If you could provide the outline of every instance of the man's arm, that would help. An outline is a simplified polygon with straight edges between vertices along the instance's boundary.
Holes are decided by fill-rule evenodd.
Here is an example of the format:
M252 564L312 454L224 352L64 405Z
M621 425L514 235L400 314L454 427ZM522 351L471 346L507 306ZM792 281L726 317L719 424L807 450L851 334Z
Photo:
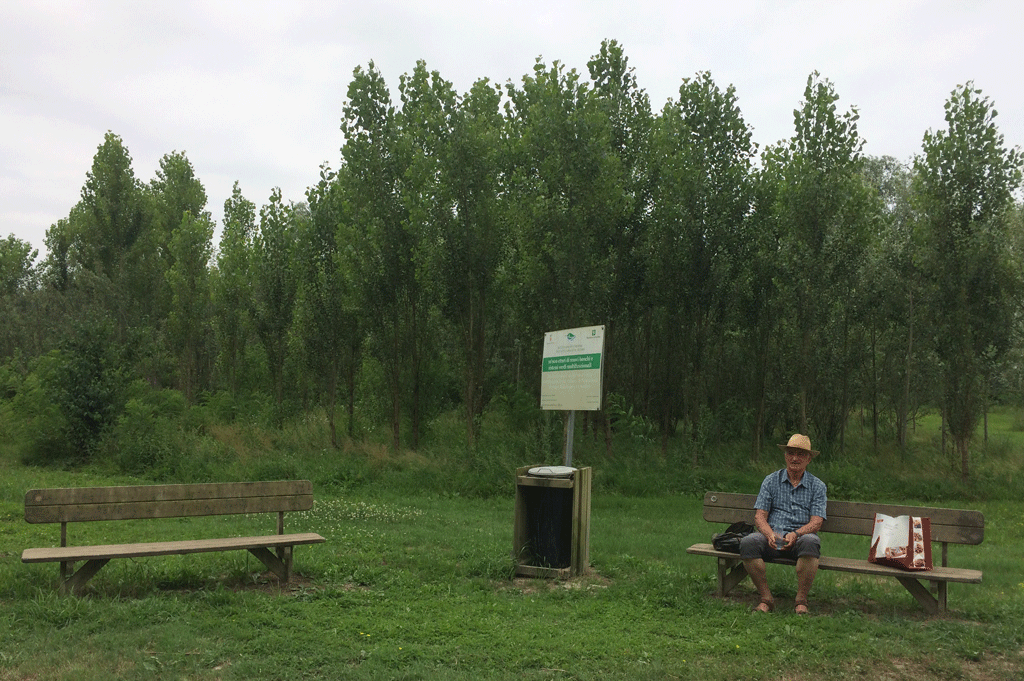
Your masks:
M813 533L817 533L820 529L824 520L823 517L812 515L808 523L794 531L789 533L784 537L785 545L781 548L784 550L791 548L796 542L799 536Z
M776 549L777 545L776 535L768 523L768 511L758 508L755 512L754 521L755 529L766 537L771 548Z
M800 536L813 533L817 533L820 529L824 520L823 517L812 515L808 523L797 529L796 533Z

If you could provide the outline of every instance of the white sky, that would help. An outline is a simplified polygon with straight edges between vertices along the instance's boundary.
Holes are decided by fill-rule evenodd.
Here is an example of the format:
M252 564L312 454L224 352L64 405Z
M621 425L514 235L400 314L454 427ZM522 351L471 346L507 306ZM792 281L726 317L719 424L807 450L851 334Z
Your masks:
M677 94L682 79L707 69L721 88L734 84L743 115L761 146L792 136L792 111L800 103L808 75L815 69L834 84L842 110L858 106L866 153L909 161L920 149L924 131L944 128L943 106L954 87L972 79L995 104L1007 146L1024 145L1024 79L1019 76L1024 6L1012 1L836 0L607 1L390 0L385 2L164 0L0 1L0 239L12 234L42 251L45 231L76 204L94 155L108 129L121 137L132 156L136 177L148 184L165 153L185 151L208 194L208 209L219 224L236 179L245 197L262 207L276 185L286 200L303 201L306 188L317 181L321 163L340 164L342 104L355 67L373 60L393 90L420 58L464 93L479 78L518 83L540 56L587 74L586 63L605 39L618 39L655 111Z

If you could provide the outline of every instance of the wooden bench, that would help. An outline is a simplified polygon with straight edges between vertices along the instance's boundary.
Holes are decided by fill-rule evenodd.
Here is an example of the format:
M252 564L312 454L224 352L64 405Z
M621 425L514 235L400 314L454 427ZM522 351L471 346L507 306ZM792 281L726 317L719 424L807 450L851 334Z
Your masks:
M111 559L172 555L234 550L247 550L260 560L284 582L288 581L291 567L293 546L325 542L325 538L315 533L284 534L284 512L309 510L313 506L312 485L309 480L292 481L157 485L29 490L25 497L25 520L30 523L61 523L60 548L26 548L21 556L24 563L61 562L61 592L80 593L87 582ZM125 520L265 513L277 513L277 533L264 536L85 546L67 546L67 524L77 522ZM77 572L73 572L74 562L85 561Z
M982 542L984 534L984 516L979 511L837 501L829 500L826 511L827 517L819 533L838 533L865 536L863 560L822 556L819 562L819 569L896 578L930 614L947 610L947 586L949 582L981 583L982 571L948 567L948 544L976 545ZM876 512L892 516L906 515L930 517L932 541L941 543L941 564L928 571L912 572L873 563L866 560ZM709 492L704 497L703 516L706 521L731 524L738 521L753 522L756 495ZM719 551L710 544L699 543L688 548L687 553L717 558L717 595L724 596L747 576L744 566L737 554ZM795 561L782 559L776 562L793 565ZM923 583L930 582L931 590ZM823 547L828 545L823 536Z

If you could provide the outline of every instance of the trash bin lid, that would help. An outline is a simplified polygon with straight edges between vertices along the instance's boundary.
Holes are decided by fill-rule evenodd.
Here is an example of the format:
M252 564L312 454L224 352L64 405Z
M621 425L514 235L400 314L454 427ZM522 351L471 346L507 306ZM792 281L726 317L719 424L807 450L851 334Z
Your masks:
M528 473L532 476L556 478L566 478L570 477L575 473L577 469L573 467L561 466L542 466L529 469Z

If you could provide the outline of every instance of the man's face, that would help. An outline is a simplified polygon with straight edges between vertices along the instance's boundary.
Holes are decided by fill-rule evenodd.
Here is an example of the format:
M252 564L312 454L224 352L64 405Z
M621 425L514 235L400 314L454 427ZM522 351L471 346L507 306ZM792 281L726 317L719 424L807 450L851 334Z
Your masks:
M804 450L790 448L785 449L785 455L787 471L792 474L802 474L806 469L810 461L811 457L810 453Z

